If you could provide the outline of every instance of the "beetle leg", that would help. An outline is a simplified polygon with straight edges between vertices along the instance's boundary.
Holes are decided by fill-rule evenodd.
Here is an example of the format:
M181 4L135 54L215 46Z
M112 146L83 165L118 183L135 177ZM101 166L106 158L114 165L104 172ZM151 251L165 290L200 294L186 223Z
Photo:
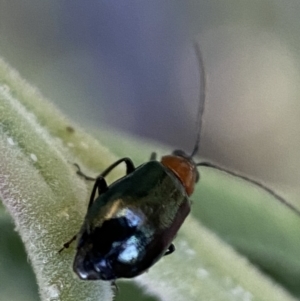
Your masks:
M115 162L112 164L100 174L95 178L85 175L81 170L80 166L76 163L73 164L78 168L77 174L83 177L84 177L85 180L94 181L98 178L107 176L116 166L123 162L125 162L126 166L126 174L128 174L134 171L135 169L135 167L131 159L126 157L121 159L120 159Z
M123 162L125 162L126 166L126 174L128 174L134 171L135 169L133 162L128 158L123 158L118 160L106 169L97 177L91 194L89 203L88 208L89 209L93 202L95 198L96 191L98 188L98 195L99 195L105 192L108 188L107 184L104 178L106 176L118 165Z
M89 203L88 207L89 209L93 202L95 197L96 191L98 188L98 193L99 195L106 191L108 189L107 184L104 178L102 177L98 177L96 180L91 194ZM58 251L60 253L65 249L69 248L70 244L77 239L77 235L74 235L68 242L64 243L63 247ZM79 169L79 167L76 163L76 165Z
M76 240L77 236L78 235L74 235L68 242L64 243L63 247L57 252L60 253L65 249L69 248L70 244L74 241Z
M111 287L115 290L115 293L118 293L119 292L119 288L115 280L114 279L111 283Z
M73 164L78 168L78 171L76 173L81 176L84 177L85 180L94 181L97 179L92 177L91 177L84 174L81 170L80 166L76 163Z
M135 169L135 167L131 159L126 157L121 159L120 159L115 162L112 164L99 175L100 178L100 176L104 177L108 175L116 166L123 162L126 164L126 174L128 174L134 171Z
M91 194L88 206L88 210L89 209L94 201L96 192L97 189L98 191L98 195L100 195L106 191L107 191L108 187L106 182L104 178L105 177L99 176L96 180Z
M95 178L87 176L83 173L82 172L78 164L74 163L74 164L78 169L77 174L85 178L86 180L95 181L95 183L91 194L89 203L88 207L89 209L93 202L95 197L96 191L98 188L98 193L99 195L106 191L108 188L107 184L104 178L106 176L118 165L123 162L126 164L126 174L129 174L135 170L135 166L130 158L125 157L125 158L120 159L115 162L112 164L100 174Z
M155 161L157 156L158 155L154 152L152 152L150 157L150 161Z
M175 250L175 247L173 243L167 248L169 249L165 252L164 256L172 254Z

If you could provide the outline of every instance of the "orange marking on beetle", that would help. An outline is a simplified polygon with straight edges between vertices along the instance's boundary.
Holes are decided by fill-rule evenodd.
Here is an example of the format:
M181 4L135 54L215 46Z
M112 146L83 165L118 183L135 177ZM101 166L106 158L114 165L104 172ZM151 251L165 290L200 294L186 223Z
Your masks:
M195 184L197 181L197 169L195 165L184 157L172 155L166 155L161 158L161 163L172 171L182 183L186 191L188 196L189 196L193 193Z

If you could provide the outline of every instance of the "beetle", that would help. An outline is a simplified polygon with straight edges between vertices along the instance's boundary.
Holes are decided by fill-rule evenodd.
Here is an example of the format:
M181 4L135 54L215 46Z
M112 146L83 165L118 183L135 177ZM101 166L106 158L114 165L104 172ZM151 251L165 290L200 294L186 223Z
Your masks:
M202 117L204 111L205 89L205 75L201 53L198 47L195 47L201 69L201 90L200 100L203 100L199 107L198 117L199 127L195 145L191 155L186 154L183 150L176 150L171 154L162 157L160 161L156 161L156 154L152 153L150 161L139 166L135 167L131 159L127 157L118 160L107 168L96 178L89 177L82 173L77 163L78 174L88 180L95 181L90 198L86 215L82 226L78 234L65 244L59 252L66 248L78 237L77 249L73 265L74 272L83 280L103 280L114 281L119 278L133 278L145 272L163 256L171 254L175 249L173 242L176 234L191 210L191 202L190 197L194 190L195 185L199 180L198 165L217 169L250 182L260 187L300 215L299 210L269 188L257 181L209 162L196 163L193 158L198 151L201 133ZM121 163L126 163L126 175L108 186L105 178L111 171Z
M74 271L81 279L90 280L98 279L105 280L114 280L120 278L132 278L146 271L163 256L170 254L175 250L173 240L177 232L190 211L191 203L189 198L199 177L196 164L191 158L181 151L174 151L172 155L163 156L160 162L155 160L155 154L152 155L150 161L135 168L130 158L122 158L110 166L96 179L85 219L80 231L76 254L73 266ZM126 165L126 176L107 186L104 177L114 168L123 161ZM94 198L97 190L98 197Z
M89 177L82 173L79 166L75 164L78 169L77 173L87 180L95 181L90 198L86 215L80 232L67 242L59 252L68 247L78 237L77 250L73 265L74 272L83 280L115 280L119 278L132 278L145 272L163 256L170 254L175 250L173 242L175 236L191 209L190 197L199 178L199 173L197 169L197 165L193 159L198 150L199 145L201 124L204 105L205 77L201 53L198 47L195 47L201 67L201 90L198 121L199 129L194 149L191 155L187 155L184 151L178 150L169 155L163 156L160 161L156 161L156 154L152 153L150 161L136 168L130 158L122 158L111 165L96 178ZM108 186L104 178L120 163L126 163L126 175Z

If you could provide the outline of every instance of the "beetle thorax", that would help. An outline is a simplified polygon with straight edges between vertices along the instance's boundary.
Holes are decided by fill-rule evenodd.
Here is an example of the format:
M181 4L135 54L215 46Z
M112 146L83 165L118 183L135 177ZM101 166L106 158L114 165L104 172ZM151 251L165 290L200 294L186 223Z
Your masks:
M189 196L193 193L195 184L198 180L199 176L196 164L194 163L192 159L187 156L182 152L185 155L177 154L178 151L176 151L171 155L163 156L161 159L161 163L166 167L172 171L179 179L183 185L185 189L188 196Z

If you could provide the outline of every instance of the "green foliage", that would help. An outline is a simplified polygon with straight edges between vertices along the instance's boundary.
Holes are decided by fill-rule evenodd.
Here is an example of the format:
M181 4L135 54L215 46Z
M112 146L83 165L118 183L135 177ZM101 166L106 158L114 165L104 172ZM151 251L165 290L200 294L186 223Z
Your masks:
M109 283L100 281L80 281L74 274L71 269L74 252L73 246L59 255L58 251L63 243L72 237L78 230L83 220L90 191L90 186L77 176L71 162L79 163L85 172L96 173L114 161L116 157L103 145L109 145L118 156L130 155L136 164L146 161L151 150L156 150L160 153L165 152L163 148L127 137L122 138L103 133L98 141L67 120L33 88L21 79L17 73L9 68L4 62L0 60L0 195L7 210L11 215L24 244L36 277L41 300L111 300L113 296ZM265 193L255 188L217 172L208 172L204 167L201 171L202 178L194 197L194 212L201 217L202 222L262 266L293 291L292 276L298 273L297 256L300 250L297 238L300 228L300 218ZM240 255L210 230L190 216L180 231L175 243L177 249L174 255L164 258L146 273L133 281L162 300L272 300L276 301L295 300L288 292L261 273L244 257ZM1 255L7 264L11 252L3 250ZM120 167L110 180L121 176L125 173ZM7 218L2 209L0 219L5 224ZM16 261L17 265L6 270L10 271L23 266ZM13 300L8 295L2 295L1 299ZM10 294L9 290L1 290L0 294ZM20 287L21 300L26 300ZM9 241L9 234L1 238ZM7 278L14 281L8 271ZM27 277L20 274L15 277Z

